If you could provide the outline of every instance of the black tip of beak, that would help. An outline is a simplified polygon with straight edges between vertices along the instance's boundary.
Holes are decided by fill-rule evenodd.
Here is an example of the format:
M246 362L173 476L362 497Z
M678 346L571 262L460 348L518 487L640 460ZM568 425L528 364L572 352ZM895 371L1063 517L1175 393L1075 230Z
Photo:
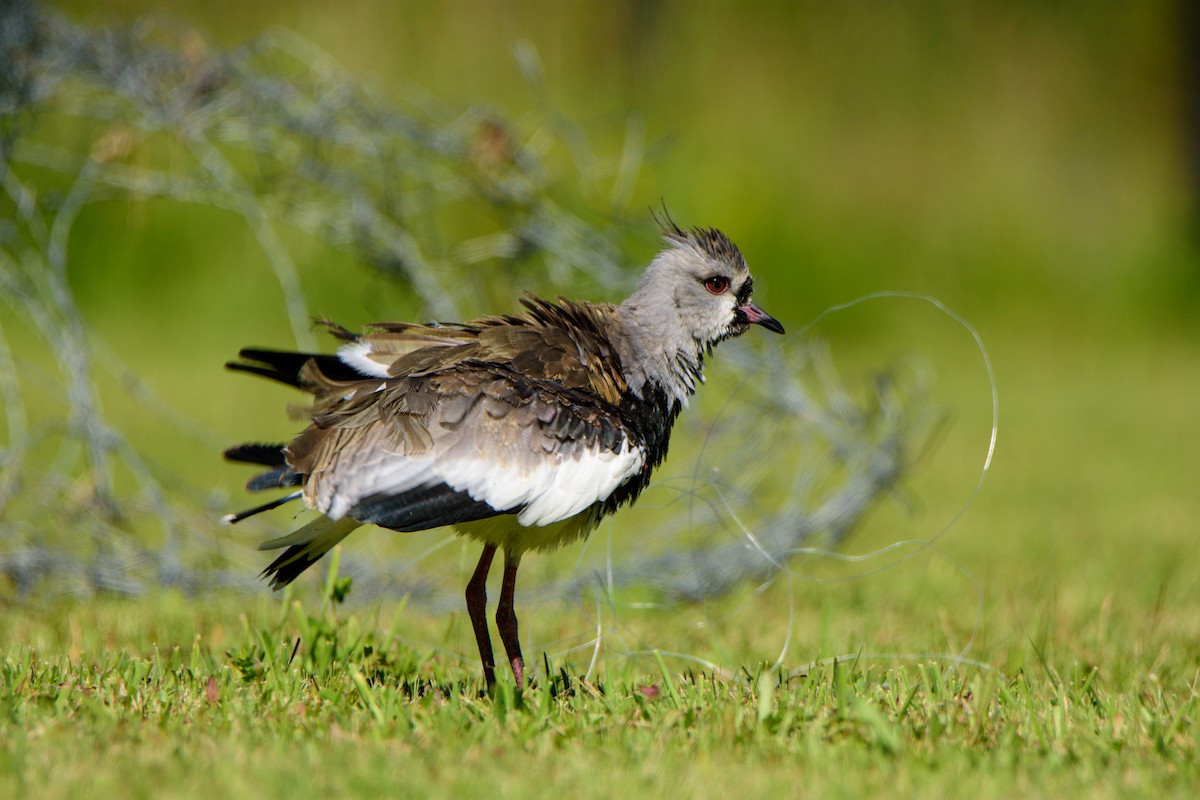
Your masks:
M752 303L749 303L739 309L748 323L760 325L768 330L780 334L786 333L784 327L780 322Z
M777 320L770 316L766 316L763 320L758 321L757 324L761 325L768 330L780 334L785 334L785 327Z

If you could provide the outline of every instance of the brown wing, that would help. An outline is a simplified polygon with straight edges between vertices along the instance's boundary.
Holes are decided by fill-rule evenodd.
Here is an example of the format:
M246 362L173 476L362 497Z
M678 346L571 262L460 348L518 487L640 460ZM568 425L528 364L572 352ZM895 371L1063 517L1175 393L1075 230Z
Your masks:
M568 389L589 389L607 402L618 403L627 386L622 373L619 355L611 340L617 330L615 306L571 302L561 298L555 303L528 295L522 302L529 311L524 315L485 318L458 325L420 325L405 323L384 323L370 326L371 332L353 340L339 351L342 360L373 376L393 378L424 375L445 370L468 361L506 365L521 376L555 382Z
M541 525L567 518L605 498L645 463L640 447L609 406L589 392L568 389L557 382L520 375L508 366L469 361L430 373L374 381L378 389L334 405L314 417L309 428L287 447L288 464L304 478L304 495L310 505L333 518L345 516L402 530L415 530L513 512L524 525Z
M626 386L612 338L619 329L614 306L525 298L526 314L449 325L379 324L358 338L337 327L333 332L347 342L335 357L243 350L251 365L231 365L303 388L314 395L309 427L285 449L287 474L300 476L307 504L334 518L345 516L409 531L504 513L518 513L525 524L540 524L570 515L607 496L645 461L638 443L620 421L617 406Z

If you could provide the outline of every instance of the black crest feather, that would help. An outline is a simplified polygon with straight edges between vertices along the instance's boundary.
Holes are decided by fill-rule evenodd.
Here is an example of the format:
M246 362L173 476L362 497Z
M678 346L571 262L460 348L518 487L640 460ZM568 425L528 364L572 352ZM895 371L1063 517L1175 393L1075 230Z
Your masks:
M664 238L679 244L694 246L715 260L723 261L743 270L747 269L745 258L737 246L724 234L715 228L698 226L687 229L681 228L672 218L663 201L660 213L651 207L651 215L659 226Z

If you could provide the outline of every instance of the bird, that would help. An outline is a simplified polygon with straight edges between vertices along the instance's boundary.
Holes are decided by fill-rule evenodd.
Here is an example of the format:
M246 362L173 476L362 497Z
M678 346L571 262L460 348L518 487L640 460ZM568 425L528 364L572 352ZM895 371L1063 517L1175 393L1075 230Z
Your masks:
M753 302L753 281L741 250L717 228L682 228L669 219L660 222L664 246L650 262L633 293L620 304L544 299L525 292L521 312L458 323L376 323L360 335L329 321L320 321L341 344L332 355L247 347L227 368L268 378L312 394L306 428L287 444L248 443L225 450L226 459L268 468L247 482L248 490L293 489L288 495L225 518L229 525L297 499L320 515L291 534L261 543L259 549L284 551L261 572L275 590L286 586L362 524L404 533L448 526L483 546L464 597L489 692L494 689L496 665L488 629L486 582L497 550L505 557L495 621L518 691L525 686L525 670L514 603L517 571L525 553L549 550L584 538L606 517L635 501L666 456L673 425L703 379L704 360L721 341L741 335L754 325L782 335L785 327Z

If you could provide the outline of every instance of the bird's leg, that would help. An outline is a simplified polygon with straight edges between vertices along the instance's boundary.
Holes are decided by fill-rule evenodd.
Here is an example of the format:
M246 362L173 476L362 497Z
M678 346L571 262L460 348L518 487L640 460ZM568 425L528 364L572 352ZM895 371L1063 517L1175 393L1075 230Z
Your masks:
M517 689L522 689L524 682L524 665L518 635L518 623L514 606L514 596L517 570L521 558L506 550L501 593L498 603L496 618L497 626L513 672Z
M488 628L486 609L486 581L496 549L495 545L487 544L483 549L480 559L470 580L467 585L465 594L467 609L473 628L482 663L486 685L489 692L495 683L494 668L494 658Z

